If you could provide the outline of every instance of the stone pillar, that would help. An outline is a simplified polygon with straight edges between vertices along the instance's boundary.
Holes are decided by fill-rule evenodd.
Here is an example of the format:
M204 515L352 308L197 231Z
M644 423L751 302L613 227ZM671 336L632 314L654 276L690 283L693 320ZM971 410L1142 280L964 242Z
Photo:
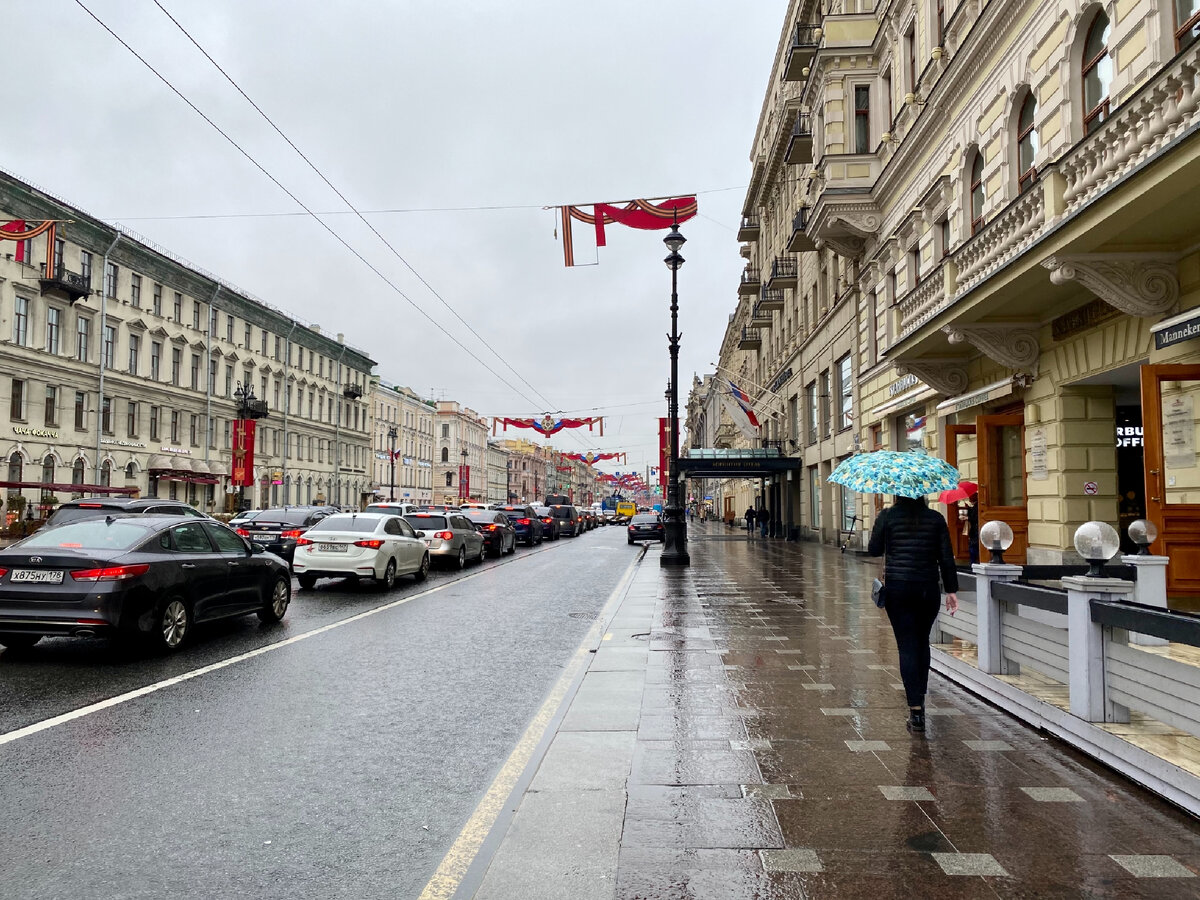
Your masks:
M1123 563L1135 567L1137 578L1132 598L1136 603L1167 610L1166 580L1166 568L1170 559L1164 556L1142 555L1126 555L1121 557ZM1130 643L1145 646L1162 646L1168 643L1166 639L1130 632L1129 637Z
M1068 649L1070 713L1090 722L1128 722L1128 709L1107 700L1104 664L1104 627L1091 621L1090 601L1094 599L1105 600L1128 599L1134 590L1134 584L1119 579L1082 576L1067 576L1061 580L1068 593Z
M971 566L976 578L977 614L978 628L977 633L978 667L981 672L992 674L1008 674L1003 658L1001 642L1001 602L993 597L991 588L994 583L1017 581L1022 571L1022 566L1006 564L978 563Z

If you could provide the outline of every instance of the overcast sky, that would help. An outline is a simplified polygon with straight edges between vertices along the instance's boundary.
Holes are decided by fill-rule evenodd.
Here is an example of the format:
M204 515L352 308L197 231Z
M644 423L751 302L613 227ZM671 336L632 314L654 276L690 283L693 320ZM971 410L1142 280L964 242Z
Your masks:
M699 192L700 216L683 226L687 264L680 270L681 409L692 379L715 361L741 269L735 232L750 170L749 152L787 0L604 0L264 2L260 0L159 0L344 194L361 210L426 210L374 214L367 217L410 264L521 376L493 356L353 214L323 219L472 352L463 351L309 217L294 214L299 207L71 0L5 0L5 126L0 134L0 167L48 189L96 216L133 228L177 254L370 353L380 375L429 396L460 401L485 416L605 415L605 437L561 431L553 443L562 450L627 450L630 470L657 463L657 417L665 414L670 279L660 233L611 226L597 265L564 269L553 213L540 207ZM82 1L311 209L335 212L346 208L150 0ZM576 259L583 264L598 259L589 227L576 225Z

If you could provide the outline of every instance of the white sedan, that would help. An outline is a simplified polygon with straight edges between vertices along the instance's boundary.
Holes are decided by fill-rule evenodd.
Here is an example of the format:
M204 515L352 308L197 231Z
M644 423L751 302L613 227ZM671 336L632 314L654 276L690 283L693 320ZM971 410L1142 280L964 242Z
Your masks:
M386 590L392 588L398 575L412 574L418 582L425 579L430 567L430 558L425 543L404 519L393 514L365 513L342 513L329 516L316 523L297 539L292 567L302 588L311 589L318 578L370 578Z

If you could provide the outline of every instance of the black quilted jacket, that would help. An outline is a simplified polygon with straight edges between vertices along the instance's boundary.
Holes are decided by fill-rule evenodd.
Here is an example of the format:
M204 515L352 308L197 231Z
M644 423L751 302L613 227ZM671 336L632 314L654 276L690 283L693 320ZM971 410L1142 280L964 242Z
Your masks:
M903 503L884 509L874 524L868 547L869 556L885 556L885 581L936 583L940 573L943 589L947 592L958 592L958 580L948 527L944 518L937 512L923 505Z

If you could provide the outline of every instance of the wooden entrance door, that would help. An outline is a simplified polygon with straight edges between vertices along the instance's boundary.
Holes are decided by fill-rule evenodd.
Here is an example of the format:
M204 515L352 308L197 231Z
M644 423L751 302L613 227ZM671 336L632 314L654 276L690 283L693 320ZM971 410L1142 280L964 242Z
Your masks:
M1151 547L1151 552L1170 557L1167 573L1168 594L1200 594L1200 457L1197 453L1196 439L1200 410L1200 365L1148 365L1141 367L1141 380L1146 480L1147 516L1158 528L1158 538Z
M1023 565L1028 544L1028 514L1027 509L1023 412L977 416L976 425L979 459L979 522L981 528L988 521L996 520L1007 522L1014 534L1013 546L1005 554L1005 562ZM987 548L980 546L981 559L988 556Z
M978 482L977 472L976 425L946 425L946 439L945 458L947 462L959 469L963 479ZM964 561L969 559L969 540L958 517L958 503L945 504L943 511L949 526L955 558Z

